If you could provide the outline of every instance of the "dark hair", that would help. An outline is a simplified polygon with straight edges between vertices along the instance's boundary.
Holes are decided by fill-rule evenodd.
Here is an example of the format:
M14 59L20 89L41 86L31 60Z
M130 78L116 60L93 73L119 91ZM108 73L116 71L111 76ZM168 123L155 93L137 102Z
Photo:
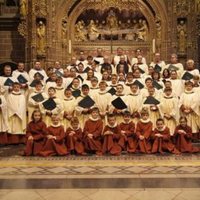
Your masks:
M53 87L49 87L48 90L49 91L50 90L54 90L55 93L56 91L57 90Z
M152 76L153 81L154 79L154 74L158 74L158 80L160 80L160 72L156 71L153 71Z
M98 107L95 107L91 108L91 113L94 111L98 111L99 113L99 108Z
M187 124L187 118L185 116L181 116L179 119L179 123L181 119L182 120L185 120Z
M164 120L162 118L158 118L156 121L156 125L158 122L163 122L164 124Z
M112 113L108 115L108 119L114 117L116 118L115 114Z
M61 77L57 77L56 82L57 84L57 81L62 80L63 82L63 78Z
M186 81L185 84L185 86L190 85L193 87L193 82L189 81Z
M164 69L162 73L162 77L165 78L170 78L170 71L168 69ZM166 70L168 73L168 75L166 77L164 74Z
M89 91L89 86L87 84L83 84L81 88L83 90L84 89L88 89Z
M64 94L68 91L72 92L73 91L69 88L67 88L64 90Z
M123 116L131 116L131 113L128 111L124 111Z
M39 120L40 121L42 121L42 114L40 110L38 109L37 109L33 111L31 117L32 121L34 121L34 114L36 113L40 113L40 117L41 116Z
M168 87L167 86L164 90L164 92L171 91L172 93L172 88Z
M149 77L145 79L145 84L147 81L151 81L152 82L153 81L152 78Z

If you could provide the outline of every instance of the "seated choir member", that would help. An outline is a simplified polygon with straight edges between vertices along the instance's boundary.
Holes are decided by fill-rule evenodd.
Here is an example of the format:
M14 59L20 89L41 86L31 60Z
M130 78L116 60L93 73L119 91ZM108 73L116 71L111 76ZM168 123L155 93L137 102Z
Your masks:
M131 119L132 119L134 123L137 123L138 122L140 117L139 110L139 109L142 105L143 100L142 96L139 91L139 88L137 84L132 84L130 87L131 92L127 95L128 103L128 110L130 111L131 115Z
M70 125L67 129L66 132L66 140L65 142L70 154L76 154L83 155L87 155L87 154L84 150L83 137L82 130L79 125L79 122L77 117L72 117L70 121Z
M56 92L55 88L51 87L48 90L48 92L49 98L45 101L44 102L39 104L40 109L42 113L44 116L44 121L48 127L51 123L51 116L53 115L57 115L61 114L62 107L61 100L57 98L56 97Z
M187 118L182 116L181 118L180 116L179 123L180 123L176 128L174 133L175 145L178 150L182 153L187 152L192 153L199 152L200 150L200 149L196 147L192 147L192 129L191 127L187 125Z
M180 100L179 102L179 106L181 113L180 113L181 115L186 117L188 122L188 124L192 129L192 133L193 133L192 137L195 142L198 138L199 128L198 128L200 112L199 111L199 94L195 93L193 89L193 83L189 81L185 83L185 92L181 94Z
M10 144L14 144L25 143L26 123L26 104L25 95L21 94L20 88L20 84L16 82L13 85L13 89L12 93L9 94L7 99L8 115L8 121L9 125L8 132L8 143Z
M164 154L162 153L168 152L176 154L180 153L176 148L174 144L172 142L170 138L170 132L169 128L165 126L164 121L163 119L159 118L158 118L156 122L156 127L153 132L151 136L151 137L153 141L152 149L152 153L159 153Z
M129 111L125 111L123 117L124 121L120 123L121 133L122 136L120 140L122 142L119 142L120 146L122 146L123 150L124 150L130 153L135 152L135 146L136 148L135 139L136 141L135 134L135 124L132 122L131 117L131 113Z
M162 104L162 108L164 115L164 122L166 126L170 129L170 133L172 137L173 136L175 128L179 118L178 105L178 99L172 96L172 89L170 88L165 88L164 91L164 95L161 99Z
M99 110L97 107L93 107L91 110L91 115L90 115L88 120L85 122L83 134L84 136L84 143L86 152L91 153L95 152L95 154L100 156L102 155L102 151L101 136L103 129L103 123L101 119L100 118L99 114Z
M4 96L0 94L0 145L3 144L7 144L7 139L8 123L7 107L7 101L6 101Z
M103 141L102 152L103 154L108 153L112 155L120 155L122 150L122 148L119 143L121 136L121 131L120 127L117 123L116 118L114 114L109 114L108 117L108 123L105 127L103 131Z
M24 152L23 151L22 155L27 156L34 156L39 155L39 154L42 149L44 145L44 139L46 135L46 125L42 120L42 114L39 109L38 110L34 110L32 114L32 121L28 124L26 132L26 139L27 137L26 146Z
M80 97L77 98L75 109L75 114L78 118L80 123L80 127L83 128L85 123L89 118L89 115L92 107L94 106L95 102L93 101L93 97L89 95L89 86L85 84L83 84L81 89L81 93L82 93Z
M64 100L62 102L63 108L61 113L62 117L62 122L64 126L65 131L70 125L70 121L73 116L74 118L75 112L75 107L76 103L75 99L72 95L72 93L71 89L67 89L69 88L65 89L64 94Z
M52 115L51 120L52 118L52 124L47 128L46 133L45 143L42 150L41 150L39 155L44 157L49 156L64 156L68 154L70 154L69 153L65 144L65 133L64 128L60 123L60 119L58 115Z
M149 113L147 109L148 108L143 108L140 113L141 117L140 121L137 123L136 130L136 152L143 153L150 153L151 151L151 145L150 140L152 132L153 124L150 120L149 117Z

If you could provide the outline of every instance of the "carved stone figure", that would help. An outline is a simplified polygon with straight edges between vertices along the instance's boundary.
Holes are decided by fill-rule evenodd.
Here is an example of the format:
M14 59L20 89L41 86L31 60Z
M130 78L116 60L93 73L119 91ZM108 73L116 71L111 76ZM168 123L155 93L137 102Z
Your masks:
M75 26L75 40L78 41L86 41L87 39L84 32L84 27L85 29L84 22L82 21L78 21L78 22Z
M46 42L46 37L45 39L46 33L46 29L45 24L41 21L39 21L37 29L37 51L38 55L43 55L45 54Z
M108 17L106 18L107 26L108 29L114 29L118 28L118 21L116 15L113 10L110 10L109 14L108 12Z
M184 53L186 52L186 26L184 21L182 19L177 27L178 34L179 44L179 52Z
M92 41L96 40L99 36L99 31L96 26L93 20L91 20L89 25L88 26L88 32L89 40Z
M138 38L139 41L146 41L147 40L148 32L148 27L146 21L146 20L141 21L143 22L139 22L142 23L142 27L139 29Z
M26 16L27 14L27 10L28 4L27 6L28 2L27 0L20 0L19 5L20 3L20 15L23 20Z

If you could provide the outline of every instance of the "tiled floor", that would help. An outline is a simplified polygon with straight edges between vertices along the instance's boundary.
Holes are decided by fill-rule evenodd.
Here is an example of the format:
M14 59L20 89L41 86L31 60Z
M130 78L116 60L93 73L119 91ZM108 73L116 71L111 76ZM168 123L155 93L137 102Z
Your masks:
M172 154L158 155L124 154L118 157L114 156L105 156L101 157L95 156L79 156L43 158L39 157L20 157L19 152L25 147L21 146L12 146L0 147L0 200L25 200L45 200L60 200L64 199L71 200L145 200L200 200L200 153L196 154L192 154L170 155ZM200 146L200 144L195 145Z

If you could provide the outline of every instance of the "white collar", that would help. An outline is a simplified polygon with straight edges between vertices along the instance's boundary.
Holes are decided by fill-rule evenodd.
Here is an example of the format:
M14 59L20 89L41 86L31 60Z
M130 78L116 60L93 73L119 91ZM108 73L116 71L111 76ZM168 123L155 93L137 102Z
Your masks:
M127 123L124 121L123 120L123 124L129 124L133 121L130 119Z
M70 128L74 131L77 131L80 127L80 125L78 125L77 129L73 129L71 125L70 124Z
M99 119L99 117L95 119L90 115L89 118L91 121L98 121Z
M157 130L163 132L166 128L165 124L162 129L159 129L156 127Z
M187 94L191 94L194 93L194 90L193 89L190 91L185 90L186 95Z
M19 92L12 91L12 94L17 95L21 95L21 94L20 90Z
M146 123L150 122L150 121L149 117L147 120L140 119L140 120L142 123Z
M108 127L113 128L117 127L117 122L115 122L115 123L112 127L108 122Z
M52 127L60 127L61 125L60 121L57 125L51 124Z

